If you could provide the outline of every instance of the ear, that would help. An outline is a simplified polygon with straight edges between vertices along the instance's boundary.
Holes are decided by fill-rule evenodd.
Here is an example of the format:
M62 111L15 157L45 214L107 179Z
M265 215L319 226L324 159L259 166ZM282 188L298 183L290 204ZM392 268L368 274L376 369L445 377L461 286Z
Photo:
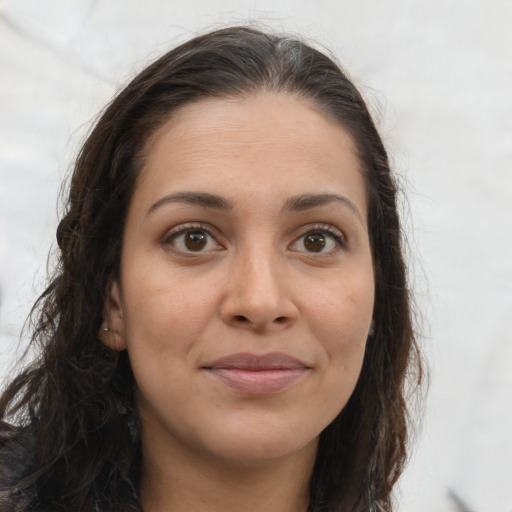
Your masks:
M99 338L104 345L116 351L121 351L127 348L126 342L125 323L123 313L123 308L121 298L120 287L117 281L113 281L110 286L104 307L104 321L100 327Z

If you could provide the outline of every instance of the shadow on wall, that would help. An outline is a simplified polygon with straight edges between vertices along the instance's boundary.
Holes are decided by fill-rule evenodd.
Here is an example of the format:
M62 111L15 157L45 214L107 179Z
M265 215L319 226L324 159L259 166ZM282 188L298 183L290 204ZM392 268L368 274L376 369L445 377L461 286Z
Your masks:
M459 512L478 512L472 508L452 489L448 489L447 496L449 500L454 506L454 511Z

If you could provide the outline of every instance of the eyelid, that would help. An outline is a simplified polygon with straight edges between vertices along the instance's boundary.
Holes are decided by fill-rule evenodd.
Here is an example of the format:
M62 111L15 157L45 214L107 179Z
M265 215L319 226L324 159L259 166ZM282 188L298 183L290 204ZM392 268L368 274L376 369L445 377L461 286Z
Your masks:
M196 230L203 231L214 240L217 245L217 249L224 249L224 247L219 241L220 234L214 228L208 224L200 222L188 222L173 227L165 232L161 239L160 244L168 250L180 255L189 256L197 256L207 254L212 252L212 250L198 251L196 252L192 251L188 252L177 249L171 245L172 240L179 236L188 232Z
M220 235L217 229L207 223L199 222L189 222L177 225L165 232L161 239L160 243L165 249L187 257L194 257L211 253L218 250L225 250L224 245L219 241ZM345 234L338 228L330 224L323 223L307 224L299 229L299 234L294 239L290 246L291 250L295 252L303 252L318 257L332 255L333 253L346 248L347 243ZM203 231L214 240L217 246L214 250L196 251L183 251L172 246L171 241L180 235L195 230ZM310 233L314 233L319 232L325 234L333 240L337 245L336 249L318 253L303 251L296 249L292 247L297 244L301 238Z
M330 224L320 223L315 224L311 224L301 227L299 234L294 240L291 245L296 245L301 238L310 233L318 232L323 233L331 237L337 245L337 248L334 252L345 249L347 245L346 235L341 230ZM297 250L296 252L304 252L308 254L318 256L332 255L334 251L320 252L317 253Z
M336 227L331 224L325 223L314 223L312 224L308 224L299 228L300 234L303 235L312 231L319 231L328 233L341 239L345 240L345 236L342 230Z

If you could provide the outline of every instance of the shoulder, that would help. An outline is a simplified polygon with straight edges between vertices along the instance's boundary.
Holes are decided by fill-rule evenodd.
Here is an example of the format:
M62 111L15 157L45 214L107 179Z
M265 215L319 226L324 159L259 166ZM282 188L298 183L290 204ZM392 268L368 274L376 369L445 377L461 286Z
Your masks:
M0 512L54 512L55 508L51 504L55 502L51 496L47 496L40 487L42 476L39 465L39 447L36 439L29 429L16 429L0 421ZM91 501L84 510L91 512L143 512L137 500L134 488L129 482L123 482L123 492L118 495L114 505L100 489L106 490L107 482L102 480L101 485L95 488L97 492L92 492ZM48 482L48 473L42 478ZM70 506L64 510L76 510ZM55 486L50 490L55 493Z
M0 488L15 486L18 482L26 477L36 469L36 456L37 452L35 439L27 429L14 429L10 428L8 432L4 431L0 433Z
M36 494L26 480L36 470L37 450L35 439L27 429L15 429L4 424L0 426L0 510L7 512L12 512L24 510L28 510Z

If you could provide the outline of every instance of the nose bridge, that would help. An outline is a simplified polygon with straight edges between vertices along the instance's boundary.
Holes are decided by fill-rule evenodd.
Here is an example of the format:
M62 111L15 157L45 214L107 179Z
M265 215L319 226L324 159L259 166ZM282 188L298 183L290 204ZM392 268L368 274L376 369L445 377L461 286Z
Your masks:
M281 283L278 282L278 259L273 251L258 246L257 250L249 251L241 258L239 271L241 272L242 282L239 288L241 295L251 302L271 302L276 301L281 294Z
M277 281L277 267L279 264L273 245L268 241L260 240L245 245L238 253L235 264L236 268L233 275L234 281L234 294L244 301L255 306L267 306L276 301L281 293L280 285Z
M253 240L249 243L244 244L233 258L229 280L228 291L223 309L224 320L230 323L243 324L254 328L263 329L273 325L289 323L295 316L295 308L287 286L285 264L270 240Z

